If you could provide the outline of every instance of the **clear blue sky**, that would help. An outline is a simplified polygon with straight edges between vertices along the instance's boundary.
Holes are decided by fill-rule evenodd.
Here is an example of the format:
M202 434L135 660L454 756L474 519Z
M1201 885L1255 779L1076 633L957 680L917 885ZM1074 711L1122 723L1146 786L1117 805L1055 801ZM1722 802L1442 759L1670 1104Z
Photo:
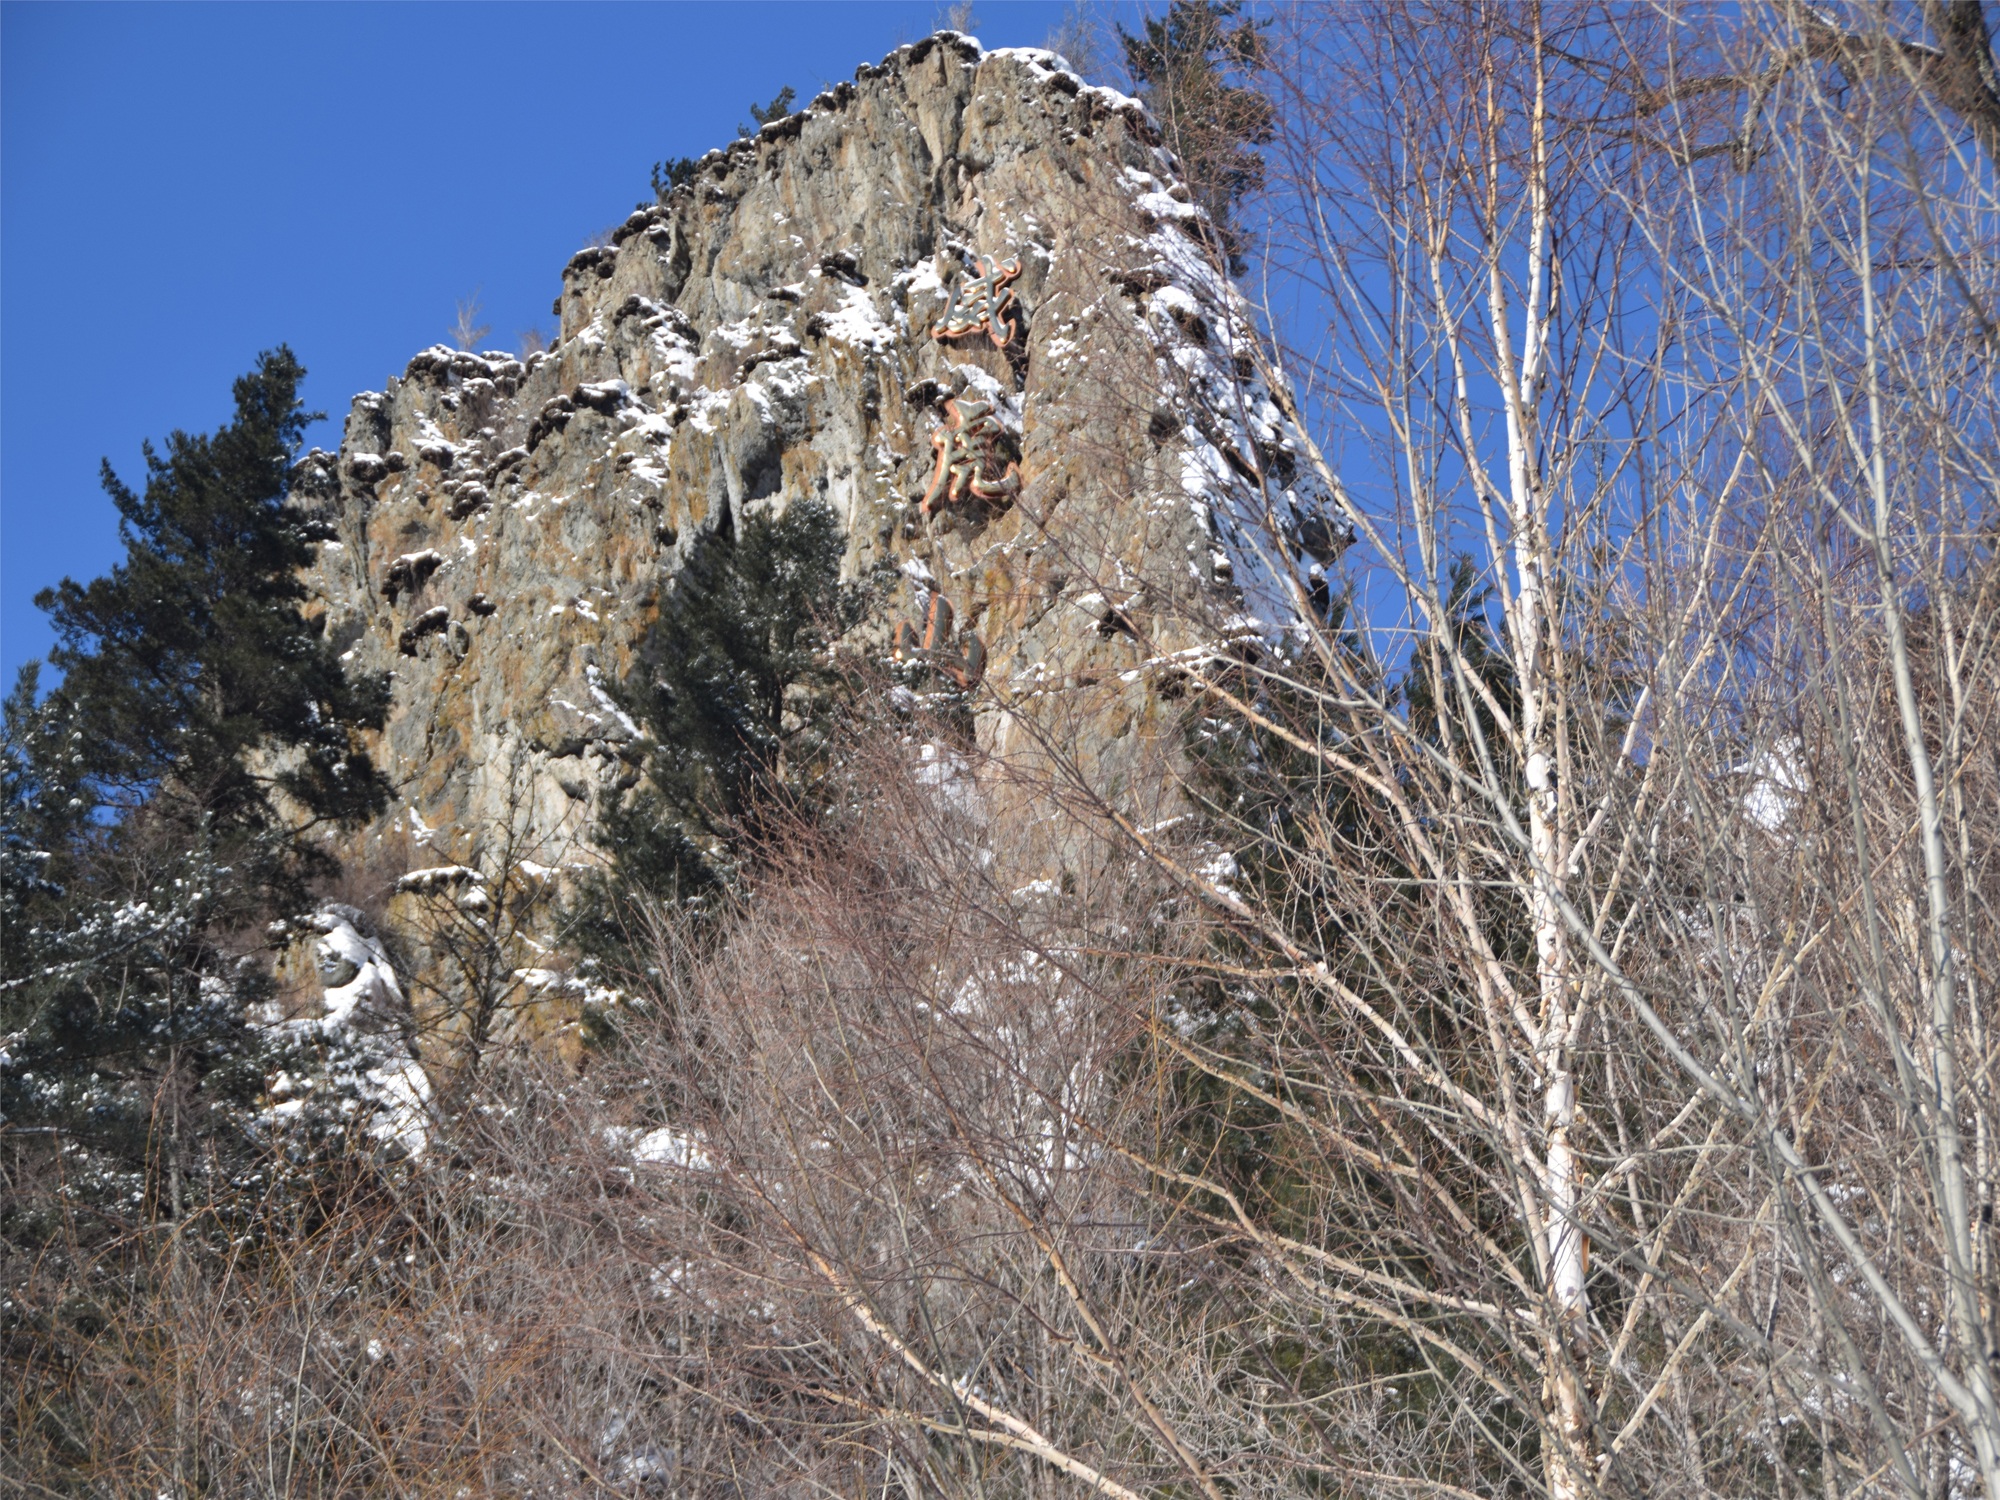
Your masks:
M331 448L349 397L401 371L412 352L446 338L458 299L480 295L495 346L548 326L564 260L647 197L650 163L727 143L753 103L790 84L802 99L943 22L936 2L847 4L14 4L0 5L0 668L6 679L50 642L32 594L66 574L88 579L119 557L115 514L96 482L100 456L137 482L142 438L214 428L229 415L229 386L262 349L287 341L309 369L308 402L332 415L309 439ZM980 1L975 28L988 46L1041 44L1069 13L1061 0Z

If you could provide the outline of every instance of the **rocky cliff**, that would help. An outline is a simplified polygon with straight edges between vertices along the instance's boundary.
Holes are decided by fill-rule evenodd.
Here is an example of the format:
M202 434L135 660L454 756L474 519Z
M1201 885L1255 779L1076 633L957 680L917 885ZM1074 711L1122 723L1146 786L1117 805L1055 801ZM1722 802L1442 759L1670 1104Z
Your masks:
M697 537L802 497L820 497L845 523L848 569L904 579L847 646L885 657L898 619L920 630L932 595L949 601L956 626L932 645L972 687L979 745L1002 755L1038 742L1050 723L1108 793L1121 795L1172 718L1167 661L1239 628L1268 629L1305 595L1326 529L1288 429L1255 370L1234 291L1214 270L1202 219L1139 103L1081 81L1054 53L993 50L944 32L900 50L786 118L704 159L693 179L563 268L558 342L528 358L431 348L351 407L339 452L303 459L296 489L325 519L312 603L356 666L393 672L394 704L376 756L401 785L402 805L367 840L404 840L415 865L478 867L499 831L546 867L590 858L590 821L636 779L635 730L604 689L619 677Z

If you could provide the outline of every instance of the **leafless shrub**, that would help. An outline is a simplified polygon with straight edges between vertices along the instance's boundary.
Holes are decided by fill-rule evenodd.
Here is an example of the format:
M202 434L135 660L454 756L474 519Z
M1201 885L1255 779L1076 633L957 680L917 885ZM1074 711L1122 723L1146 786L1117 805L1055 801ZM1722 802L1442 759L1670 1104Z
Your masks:
M1103 19L1083 0L1076 0L1048 35L1043 45L1066 58L1080 75L1087 79L1101 72L1100 56L1105 46Z
M982 688L1008 753L980 755L961 707L858 723L832 821L775 838L753 898L713 937L659 926L657 984L580 1076L530 1052L494 1054L455 1099L450 1149L418 1169L371 1162L182 1219L171 1234L68 1229L10 1274L14 1465L118 1489L630 1491L654 1483L683 1493L2000 1496L1994 1212L1995 643L1992 164L1964 146L1952 106L1902 44L1824 52L1825 16L1772 8L1690 46L1642 12L1415 8L1292 15L1282 42L1268 265L1290 328L1306 308L1332 336L1265 347L1261 372L1360 544L1317 603L1284 526L1259 541L1315 627L1248 638L1165 578L1105 617L1149 653L1178 632L1189 738L1142 762L1107 757L1093 727L1113 687L1079 671L1056 692ZM1069 482L1148 500L1172 461L1127 463L1112 435L1175 394L1132 352L1116 411L1070 413ZM1053 271L1037 317L1084 320L1112 265ZM1054 564L1108 598L1115 548L1075 526ZM1244 463L1277 517L1277 468ZM1065 498L1031 483L1030 517Z
M1044 866L987 819L970 753L945 739L911 739L850 769L873 790L833 831L800 836L721 949L671 992L633 1063L658 1089L680 1213L661 1217L657 1246L677 1297L703 1299L740 1320L725 1387L741 1392L748 1444L819 1472L916 1493L1031 1492L1057 1472L1112 1492L1182 1466L1160 1390L1185 1378L1183 1332L1140 1320L1149 1293L1183 1277L1206 1253L1153 1222L1120 1159L1105 1149L1126 1111L1113 1078L1131 1067L1128 1013L1102 1005L1093 952L1140 913L1114 869L1067 893L1032 876ZM688 1371L689 1389L724 1389L711 1372Z
M481 300L476 292L471 298L460 300L456 305L456 315L451 330L451 337L456 348L466 351L472 350L491 333L490 325L480 322Z
M422 1163L387 1166L359 1154L261 1200L192 1214L178 1232L203 1252L176 1260L159 1241L125 1242L24 1285L53 1331L66 1301L91 1284L116 1294L119 1311L95 1337L66 1336L62 1378L21 1394L23 1431L66 1422L75 1460L111 1487L188 1483L272 1493L633 1491L656 1479L683 1494L1044 1492L1059 1475L1112 1494L1207 1468L1183 1424L1200 1418L1212 1292L1236 1276L1203 1228L1149 1202L1129 1144L1152 1131L1147 1052L1137 1004L1107 1004L1112 992L1151 992L1172 956L1128 951L1156 917L1121 862L1063 881L1038 877L1079 851L1021 844L989 818L970 753L947 726L926 738L915 724L887 750L850 753L856 797L835 829L793 829L753 903L717 945L695 951L662 926L661 991L624 1020L623 1046L580 1078L536 1053L494 1055L457 1093L450 1127ZM48 1443L21 1460L45 1478L63 1467Z
M142 1242L113 1248L19 1294L50 1330L49 1362L62 1376L19 1394L39 1407L17 1418L24 1478L82 1477L106 1492L211 1488L262 1494L572 1492L579 1481L606 1493L667 1452L642 1423L613 1430L618 1414L644 1404L640 1373L607 1356L602 1323L637 1305L624 1279L630 1268L577 1211L607 1187L603 1150L591 1156L589 1119L569 1112L563 1081L518 1071L479 1101L492 1126L465 1150L459 1173L387 1170L364 1158L318 1165L313 1181L284 1197L191 1217L176 1234L202 1243L177 1272L164 1246ZM73 1309L86 1296L106 1306L106 1321L94 1331Z

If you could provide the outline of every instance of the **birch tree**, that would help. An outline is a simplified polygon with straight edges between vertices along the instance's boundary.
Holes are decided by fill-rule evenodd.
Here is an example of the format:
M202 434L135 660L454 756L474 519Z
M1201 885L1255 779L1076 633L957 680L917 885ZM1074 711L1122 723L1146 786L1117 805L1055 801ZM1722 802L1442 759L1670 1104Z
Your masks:
M1687 15L1448 7L1295 22L1278 55L1283 183L1265 253L1270 388L1287 398L1309 461L1357 535L1341 613L1244 665L1224 656L1195 677L1209 735L1239 743L1257 793L1208 797L1252 878L1228 883L1162 839L1134 838L1243 944L1227 974L1249 1021L1162 1043L1222 1093L1287 1121L1290 1171L1319 1204L1304 1222L1208 1167L1173 1177L1296 1275L1301 1297L1401 1331L1478 1432L1474 1493L1514 1475L1540 1492L1991 1494L1993 1423L1989 1020L1973 997L1990 914L1990 772L1976 745L1990 696L1993 184L1976 99L1937 80L1965 36L1899 34L1902 18L1773 10L1706 32ZM1404 1455L1394 1481L1464 1493L1437 1453ZM1512 1441L1503 1412L1533 1424L1533 1441Z
M1435 931L1467 1004L1485 1019L1492 1092L1476 1093L1426 1059L1391 1001L1362 1003L1410 1067L1427 1071L1460 1126L1491 1137L1527 1257L1509 1297L1536 1347L1542 1481L1561 1500L1591 1491L1600 1472L1583 1353L1591 1311L1579 1146L1579 1056L1600 992L1584 981L1564 915L1617 823L1609 819L1605 726L1618 714L1592 661L1612 560L1645 522L1646 490L1634 472L1650 387L1672 329L1671 311L1634 295L1644 273L1630 220L1603 191L1605 143L1573 123L1596 106L1597 81L1558 62L1578 27L1533 10L1406 17L1370 30L1302 33L1286 101L1289 222L1281 222L1270 260L1316 293L1330 332L1322 359L1285 349L1272 373L1306 433L1342 432L1351 461L1308 439L1311 458L1362 540L1375 575L1359 582L1353 605L1371 638L1359 653L1311 641L1314 717L1340 704L1343 732L1312 735L1315 756L1385 798L1398 858L1438 899ZM1508 695L1470 661L1446 597L1455 556L1470 557L1479 592L1490 595ZM1428 732L1401 712L1390 683L1399 669L1432 707ZM1495 924L1488 893L1496 887L1517 910ZM1529 950L1517 959L1503 937L1518 921Z

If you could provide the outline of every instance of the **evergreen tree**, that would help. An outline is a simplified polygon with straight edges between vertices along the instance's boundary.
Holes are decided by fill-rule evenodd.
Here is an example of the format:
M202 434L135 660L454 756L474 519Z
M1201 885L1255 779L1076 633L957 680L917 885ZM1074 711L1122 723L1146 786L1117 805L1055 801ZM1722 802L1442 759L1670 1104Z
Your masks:
M287 819L350 822L376 812L386 799L386 785L355 741L356 729L381 727L388 691L386 677L351 680L333 648L299 612L306 591L297 573L313 560L314 525L289 504L289 465L305 428L322 414L303 411L297 393L305 372L287 348L261 354L255 371L234 382L235 418L211 436L171 433L164 458L146 444L147 483L136 493L104 461L101 481L119 511L126 561L87 585L68 579L36 596L58 638L49 660L65 674L59 693L81 742L85 780L105 805L124 809L163 795L182 805L184 818L210 817L220 838L271 833Z
M32 664L7 700L0 756L0 900L5 922L0 983L0 1114L17 1126L34 1120L89 1158L92 1178L108 1192L175 1212L196 1160L225 1164L262 1081L260 1045L245 1016L269 982L239 936L303 899L306 880L329 865L311 838L323 826L366 818L386 802L386 784L357 744L357 732L382 725L386 680L352 680L300 607L314 530L289 501L289 464L310 415L297 400L304 369L281 347L235 384L235 418L211 436L172 433L163 456L146 446L147 485L135 492L104 465L104 484L120 513L125 560L87 585L68 579L36 600L52 617L62 684L43 696Z
M1512 722L1519 709L1519 692L1511 663L1489 617L1493 589L1479 581L1472 558L1457 555L1451 563L1444 603L1443 628L1420 641L1400 684L1412 728L1422 743L1445 750L1442 720L1463 721L1460 667L1474 680L1463 683L1488 757L1506 764L1508 738L1491 712L1489 697ZM1463 727L1447 748L1466 772L1476 774L1480 766L1478 748L1468 743ZM1435 693L1440 685L1449 700L1441 706Z
M1443 754L1477 776L1475 753L1442 723L1462 721L1458 671L1477 703L1488 693L1506 709L1518 698L1511 665L1489 615L1490 596L1468 558L1452 562L1439 629L1419 639L1398 671L1369 655L1365 632L1352 628L1349 596L1332 595L1323 640L1282 657L1214 667L1215 681L1250 710L1198 702L1185 727L1201 821L1225 847L1208 868L1281 924L1303 951L1319 955L1349 991L1390 1007L1387 976L1421 963L1423 875L1405 864L1387 828L1396 814L1364 780L1339 775L1313 747L1393 746L1391 780L1404 783L1428 754ZM1332 1255L1361 1259L1378 1252L1366 1234L1318 1220L1313 1147L1275 1100L1323 1109L1325 1096L1276 1068L1291 1027L1312 1036L1341 1033L1318 989L1287 977L1246 984L1235 977L1259 970L1269 949L1226 924L1212 937L1222 979L1191 987L1175 1023L1189 1039L1267 1083L1268 1096L1239 1087L1208 1069L1174 1064L1148 1074L1147 1084L1170 1089L1179 1109L1175 1163L1229 1185L1236 1204L1279 1232L1313 1242ZM1328 1390L1356 1379L1357 1371L1399 1386L1416 1405L1436 1399L1439 1373L1398 1327L1352 1319L1341 1361L1329 1361L1322 1348L1280 1334L1265 1350L1303 1393ZM1459 1058L1477 1041L1446 990L1400 1012L1407 1034L1432 1057ZM1354 683L1408 722L1410 734L1387 743L1351 705ZM1488 915L1498 952L1518 952L1528 938L1517 912L1498 900ZM1347 1080L1391 1093L1395 1085L1364 1053L1341 1059ZM1504 740L1484 706L1477 710L1494 756L1506 754ZM1358 875L1372 892L1366 910L1351 901ZM1440 681L1447 697L1442 717L1434 688Z
M656 203L664 203L674 189L692 181L700 165L698 158L681 156L665 158L652 165L650 180ZM738 123L737 134L740 139L752 136L765 125L786 117L791 113L796 94L792 87L786 85L766 104L751 103L748 110L755 122L754 126Z
M621 906L632 897L703 904L739 884L742 857L781 817L812 809L841 679L828 657L830 640L860 620L868 591L839 578L844 545L838 520L824 503L800 500L776 517L756 516L735 540L725 531L706 535L679 573L640 655L642 663L618 694L651 738L644 785L630 801L607 815L599 838L612 855L611 868L588 887L578 915L583 946L625 957Z
M786 117L791 113L796 94L792 87L784 86L766 105L750 104L749 110L757 129ZM751 127L739 124L737 131L739 138L753 135L757 131Z
M1141 36L1119 29L1125 64L1142 98L1161 125L1168 144L1189 172L1190 186L1215 227L1235 274L1244 270L1240 235L1233 224L1236 201L1262 188L1265 163L1255 148L1273 140L1276 122L1270 101L1240 80L1261 71L1265 64L1261 22L1239 18L1242 0L1173 0L1164 18L1147 17Z
M30 930L36 915L64 897L68 873L63 856L88 820L88 810L77 786L82 762L80 739L39 695L40 663L30 661L21 672L0 717L0 977L1 984L24 972L28 963Z
M674 189L692 181L699 167L698 159L683 156L667 158L655 163L651 171L651 185L656 202L664 203Z

